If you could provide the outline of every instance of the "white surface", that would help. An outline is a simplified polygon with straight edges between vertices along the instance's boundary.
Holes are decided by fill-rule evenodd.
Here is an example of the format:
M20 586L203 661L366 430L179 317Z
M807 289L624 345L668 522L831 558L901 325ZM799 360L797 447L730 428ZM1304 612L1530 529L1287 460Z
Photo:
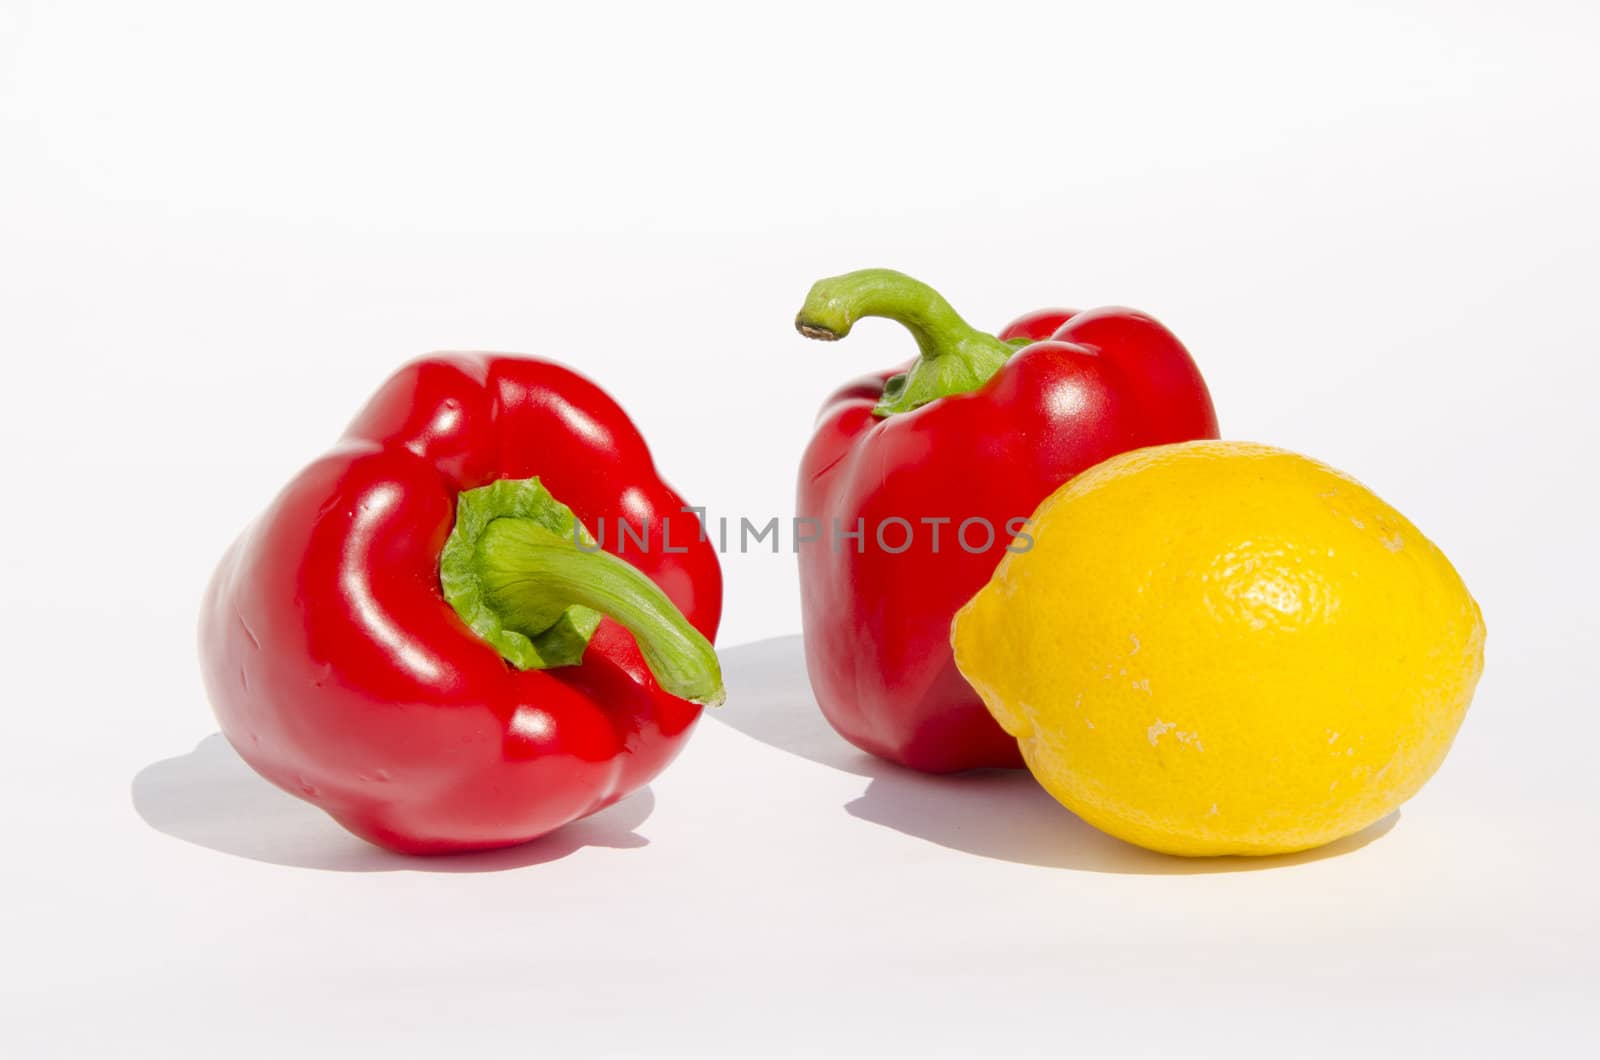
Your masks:
M0 549L6 684L0 779L7 851L1 890L0 1048L9 1056L551 1055L1226 1055L1590 1054L1600 1042L1584 1009L1597 993L1595 420L1600 163L1594 5L1379 5L1314 15L1295 5L924 6L476 7L10 4L0 9L0 312L8 513ZM877 263L933 280L977 323L993 326L1035 304L1125 302L1154 312L1186 339L1212 384L1226 434L1305 450L1363 478L1445 547L1484 606L1490 631L1486 678L1451 759L1385 835L1331 856L1264 866L1170 862L1098 838L1018 776L921 779L851 754L818 721L797 661L793 557L727 558L730 700L653 790L524 850L446 862L404 862L370 850L244 771L218 745L193 664L192 621L202 581L228 540L402 358L439 346L504 348L566 358L608 387L635 414L672 481L715 514L783 515L815 404L836 381L900 357L905 339L877 323L837 347L804 343L788 324L812 278Z

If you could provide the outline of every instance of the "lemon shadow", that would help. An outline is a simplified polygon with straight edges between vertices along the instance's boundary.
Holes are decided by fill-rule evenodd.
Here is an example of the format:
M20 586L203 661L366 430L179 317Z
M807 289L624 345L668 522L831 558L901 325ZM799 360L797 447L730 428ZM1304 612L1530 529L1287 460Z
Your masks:
M1106 873L1160 875L1254 871L1302 864L1348 853L1385 835L1399 819L1398 810L1360 832L1315 850L1267 857L1182 858L1148 851L1116 839L1089 826L1059 804L1024 770L980 770L944 776L928 775L894 765L854 748L831 728L816 705L806 676L801 637L793 635L745 644L720 653L729 697L727 706L707 716L758 741L813 762L869 780L864 792L843 807L855 818L958 851L1009 862L1052 868Z
M376 847L346 832L321 810L280 790L253 772L218 732L204 738L192 751L150 764L135 775L130 788L135 811L152 828L178 840L240 858L283 866L341 872L411 871L441 873L499 872L558 860L586 847L632 848L647 845L648 840L634 832L654 810L654 795L646 788L608 808L525 844L492 851L428 857L405 856Z

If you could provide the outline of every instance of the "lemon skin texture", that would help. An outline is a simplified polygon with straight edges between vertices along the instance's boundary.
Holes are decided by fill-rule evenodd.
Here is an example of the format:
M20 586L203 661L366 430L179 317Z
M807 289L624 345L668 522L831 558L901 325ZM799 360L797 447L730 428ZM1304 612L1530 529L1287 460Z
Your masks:
M953 619L952 640L957 665L1019 747L1031 771L1052 795L1094 827L1143 847L1178 855L1266 855L1310 849L1354 833L1394 811L1438 770L1463 719L1482 669L1485 628L1480 610L1447 558L1404 517L1353 479L1307 457L1252 443L1200 441L1133 451L1099 464L1058 489L1032 517L1032 548L1006 556L989 582Z

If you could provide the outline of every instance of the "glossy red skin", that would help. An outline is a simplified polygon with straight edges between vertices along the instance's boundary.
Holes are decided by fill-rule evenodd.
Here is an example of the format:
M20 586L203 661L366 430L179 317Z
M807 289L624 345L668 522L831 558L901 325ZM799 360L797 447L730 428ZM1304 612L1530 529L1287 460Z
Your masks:
M319 806L354 834L393 851L426 855L519 844L596 811L645 785L677 755L701 709L662 690L644 664L631 634L608 619L602 622L579 665L542 671L516 671L470 630L443 598L438 575L440 552L453 526L457 493L498 479L536 476L598 536L604 518L604 545L650 576L709 640L720 618L721 578L717 558L680 498L658 476L644 441L619 407L594 384L558 364L510 355L430 355L403 368L378 391L332 451L303 470L228 551L209 585L199 627L206 687L225 736L249 765L277 786ZM618 547L617 518L650 530L649 551Z
M1190 355L1173 335L1153 319L1128 309L1104 308L1088 311L1044 310L1019 318L998 334L1001 339L1034 339L977 391L941 398L910 412L879 419L870 412L891 372L860 379L835 393L824 406L799 472L798 516L820 520L823 541L799 545L804 637L809 675L817 700L832 725L858 748L929 773L1023 765L1018 746L994 721L953 663L948 635L953 614L987 581L1012 539L1004 532L1009 519L1027 518L1046 497L1071 477L1117 453L1146 446L1217 436L1217 422L1208 391ZM897 555L880 550L873 528L894 515L910 520L917 532L913 547ZM974 554L963 550L952 536L962 520L974 517L987 518L998 534L991 550ZM865 518L865 552L832 549L828 537L835 518L848 530ZM938 555L922 518L945 517ZM896 548L905 536L898 526L885 530L887 543ZM980 548L984 534L974 526L968 543Z

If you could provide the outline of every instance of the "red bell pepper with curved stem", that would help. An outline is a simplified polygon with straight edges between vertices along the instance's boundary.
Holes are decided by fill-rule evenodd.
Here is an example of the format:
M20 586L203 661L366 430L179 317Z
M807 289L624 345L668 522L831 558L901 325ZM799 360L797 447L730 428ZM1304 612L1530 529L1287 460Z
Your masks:
M994 336L975 330L929 287L893 271L873 268L821 281L812 288L795 322L802 335L822 339L842 339L862 317L887 317L908 328L921 353L904 371L865 377L836 392L824 405L799 473L797 512L817 539L798 542L807 665L814 693L829 722L849 741L878 756L929 772L1022 765L1016 742L997 725L954 665L949 640L952 616L988 579L1007 547L1026 547L1023 520L1065 480L1117 453L1146 446L1217 436L1217 423L1207 388L1184 346L1154 319L1129 309L1044 310L1023 316Z
M207 591L199 631L206 686L224 734L247 762L271 782L319 806L356 835L396 851L426 855L520 844L602 808L648 783L678 752L705 703L721 699L720 672L711 646L722 606L719 564L694 515L658 476L643 439L618 406L592 382L552 362L508 356L467 354L431 356L404 367L379 390L333 450L297 475L224 557ZM619 531L619 520L647 537L645 549Z

